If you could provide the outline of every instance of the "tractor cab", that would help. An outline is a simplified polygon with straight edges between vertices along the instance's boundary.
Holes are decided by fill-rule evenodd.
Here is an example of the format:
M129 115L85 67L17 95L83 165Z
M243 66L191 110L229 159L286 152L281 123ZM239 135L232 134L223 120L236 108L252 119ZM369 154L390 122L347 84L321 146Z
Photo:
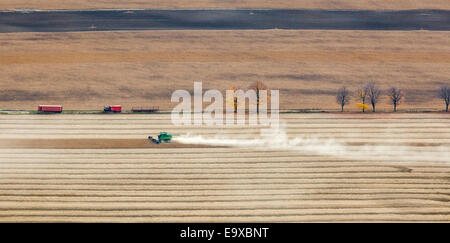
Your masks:
M105 106L104 108L104 112L107 112L120 113L122 109L121 105L114 105L110 106Z
M167 143L171 141L172 137L172 135L166 132L162 132L158 135L158 139L160 142L164 142Z

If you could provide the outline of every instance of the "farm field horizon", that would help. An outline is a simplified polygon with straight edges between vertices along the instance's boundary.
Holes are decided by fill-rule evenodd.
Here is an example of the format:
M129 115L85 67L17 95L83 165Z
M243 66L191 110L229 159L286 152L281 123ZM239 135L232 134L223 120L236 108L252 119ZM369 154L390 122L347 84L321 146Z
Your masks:
M234 84L245 90L254 81L262 81L271 89L280 89L280 109L306 109L335 110L339 108L335 101L335 93L344 84L352 91L369 81L379 84L383 91L394 85L405 91L405 99L398 110L444 110L444 103L436 97L439 86L448 82L450 56L449 33L445 31L361 31L295 30L209 31L137 31L58 33L24 33L2 34L0 38L0 71L4 74L0 86L0 110L35 110L38 104L62 104L66 110L97 110L108 104L120 104L129 109L135 106L158 106L165 111L171 109L176 104L170 102L171 93L178 89L193 90L193 82L202 81L204 89L217 89L223 92ZM392 107L384 95L378 106L378 111L391 111ZM356 98L352 95L352 102L345 108L350 111L358 111Z
M143 115L126 114L112 115L0 115L0 209L0 222L263 222L450 222L449 198L450 144L449 116L445 114L322 114L280 114L280 130L260 130L267 127L241 127L175 126L171 124L170 115L155 114ZM172 147L143 147L139 142L120 148L118 140L147 142L147 136L157 134L162 130L178 134ZM33 141L46 139L47 143L21 144L16 142ZM92 149L78 145L97 143ZM52 141L60 146L51 148Z

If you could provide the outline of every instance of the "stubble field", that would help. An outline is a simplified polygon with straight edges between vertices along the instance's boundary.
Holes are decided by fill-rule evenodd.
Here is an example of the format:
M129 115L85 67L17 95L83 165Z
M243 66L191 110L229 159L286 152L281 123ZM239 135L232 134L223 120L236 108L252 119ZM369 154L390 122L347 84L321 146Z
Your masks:
M0 115L0 222L231 222L384 221L450 221L450 159L450 141L449 118L448 114L421 114L281 114L281 129L265 131L261 136L261 127L252 128L177 127L170 124L170 115ZM178 133L177 144L159 147L149 144L145 147L146 137L162 131ZM95 149L84 148L79 144L91 144L97 142ZM43 139L47 143L25 142Z

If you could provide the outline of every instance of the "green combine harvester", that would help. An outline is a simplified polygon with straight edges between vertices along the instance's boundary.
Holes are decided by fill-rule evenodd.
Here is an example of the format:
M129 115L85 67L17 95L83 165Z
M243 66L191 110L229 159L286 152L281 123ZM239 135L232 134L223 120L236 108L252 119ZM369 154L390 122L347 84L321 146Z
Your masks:
M160 132L157 139L150 136L147 138L156 144L166 143L170 143L172 139L173 135L170 134L166 132Z

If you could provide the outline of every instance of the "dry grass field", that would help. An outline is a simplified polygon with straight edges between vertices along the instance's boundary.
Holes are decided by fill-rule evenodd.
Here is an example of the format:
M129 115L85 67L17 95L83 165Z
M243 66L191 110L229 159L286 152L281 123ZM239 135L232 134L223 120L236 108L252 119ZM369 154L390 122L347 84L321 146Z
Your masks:
M169 115L0 115L0 222L265 222L408 221L441 221L450 222L450 141L449 116L445 114L286 114L281 116L288 139L281 132L268 138L259 137L259 128L176 127L170 124ZM180 134L178 141L186 144L196 137L197 144L221 145L227 141L233 143L235 147L202 147L187 144L183 147L135 147L116 147L118 140L129 141L141 140L162 130ZM17 139L29 140L48 139L41 147L24 142L24 149L17 145ZM91 144L100 141L104 142L89 149L75 144ZM57 148L48 148L51 142L63 144ZM14 144L8 148L10 139L14 139ZM111 146L106 143L106 139L111 139ZM213 139L221 136L220 143Z
M256 81L263 81L272 89L280 89L280 109L338 109L333 96L340 86L345 85L354 90L365 82L374 81L384 89L395 85L405 90L406 96L404 104L400 105L399 110L422 110L427 109L440 110L444 108L443 102L436 98L436 90L442 84L450 82L450 32L410 31L333 31L267 30L263 31L171 31L48 33L16 33L0 35L0 71L2 75L0 86L0 109L35 109L38 104L62 104L66 110L85 109L97 110L108 104L123 104L126 110L134 106L158 106L162 109L169 109L176 104L170 102L170 94L177 89L193 90L193 81L202 81L205 89L225 90L234 83L244 89ZM378 111L392 111L387 98L382 98ZM347 109L356 111L355 98Z
M412 0L398 0L394 1L382 0L342 0L338 1L322 0L311 1L303 0L280 0L276 1L262 0L232 1L226 0L168 0L164 1L150 0L136 0L132 1L118 0L33 0L3 0L0 4L0 9L4 9L11 10L19 8L52 9L101 9L124 8L298 8L321 9L371 9L380 10L393 9L397 10L408 9L449 9L450 7L447 0L430 0L426 1Z

